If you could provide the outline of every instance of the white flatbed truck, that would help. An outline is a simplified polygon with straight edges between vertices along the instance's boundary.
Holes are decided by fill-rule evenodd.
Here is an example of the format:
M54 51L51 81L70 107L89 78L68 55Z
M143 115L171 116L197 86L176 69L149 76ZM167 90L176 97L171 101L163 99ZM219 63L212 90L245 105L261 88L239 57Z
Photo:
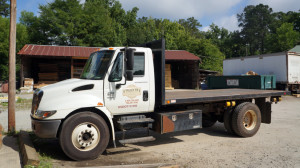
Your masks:
M243 137L249 137L255 135L259 128L261 123L271 123L271 103L280 101L282 95L287 93L283 91L267 90L233 89L211 90L187 90L181 89L165 90L165 41L163 39L144 44L139 47L122 47L104 48L91 54L85 66L80 79L70 79L43 87L34 92L31 115L33 132L40 138L58 138L61 148L67 156L74 160L85 160L94 159L104 152L110 140L116 145L116 132L128 130L141 127L153 130L162 134L166 133L212 126L216 121L223 122L228 132ZM124 144L155 140L155 137L149 136L130 139L122 139L118 142Z

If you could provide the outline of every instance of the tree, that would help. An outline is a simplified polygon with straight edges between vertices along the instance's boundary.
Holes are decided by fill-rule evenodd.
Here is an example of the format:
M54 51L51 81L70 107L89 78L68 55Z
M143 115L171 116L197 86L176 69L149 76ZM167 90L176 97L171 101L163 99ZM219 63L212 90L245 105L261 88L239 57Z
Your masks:
M228 57L232 57L232 52L231 35L229 31L227 29L218 27L218 26L213 23L213 24L210 25L210 29L206 32L205 33L205 37L206 39L210 39L212 43L218 46L221 52L225 54L227 58Z
M10 11L10 7L8 3L7 4L8 0L0 0L0 16L8 17L10 12L8 11Z
M3 18L0 16L0 61L0 80L7 80L8 78L8 65L9 47L9 30L10 20L7 18ZM16 51L18 51L28 42L28 38L27 31L25 26L21 24L17 24L16 31L17 31L16 36ZM21 61L20 60L18 56L17 59L17 64ZM18 67L17 65L17 70L18 70L19 65Z
M210 40L204 39L193 39L192 41L191 39L190 47L188 50L188 51L197 55L201 58L202 62L201 60L200 68L205 69L221 72L223 71L223 59L225 59L225 57L223 53L221 52L220 51L217 46L213 44Z
M250 49L250 54L254 54L259 51L260 55L261 54L265 53L265 43L266 37L269 32L270 28L270 26L273 20L273 16L271 15L272 11L272 8L271 8L267 5L260 4L255 6L251 5L245 7L243 13L237 15L239 25L242 29L241 34L245 41L245 46L248 42Z
M82 5L76 0L55 0L54 2L44 5L40 6L40 13L38 31L42 33L45 38L42 39L44 44L70 45L81 45L82 43L81 37L79 37L85 30L84 26L86 26L84 23L84 17L82 17Z
M20 19L19 18L20 23L26 26L28 32L28 36L30 43L35 44L47 44L48 38L44 32L41 28L40 18L36 16L35 17L33 12L22 11Z
M280 50L283 51L287 51L289 49L293 48L300 40L300 33L294 30L293 31L294 25L291 23L283 23L278 29L277 27L276 33L277 31L277 36L278 46L280 46Z
M194 18L195 17L191 17L189 18L185 20L186 19L181 19L178 21L180 25L181 24L184 27L186 31L190 33L192 36L197 37L201 37L201 34L199 28L202 27L202 26L199 21Z

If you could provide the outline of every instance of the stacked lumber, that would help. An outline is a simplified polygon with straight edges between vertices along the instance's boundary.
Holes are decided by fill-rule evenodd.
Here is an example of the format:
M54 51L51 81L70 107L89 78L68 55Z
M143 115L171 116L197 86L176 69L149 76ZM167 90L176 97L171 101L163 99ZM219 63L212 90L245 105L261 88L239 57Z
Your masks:
M33 90L34 80L31 78L25 78L24 81L24 87L21 87L20 90L21 93L29 93L33 92Z
M171 65L169 64L165 64L165 89L168 90L173 90L174 88L172 86L171 70Z
M34 84L33 88L36 89L46 86L50 84L56 83L56 81L40 81L36 84Z
M80 78L82 72L84 68L84 66L86 62L86 60L74 60L73 73L73 78Z
M73 72L73 78L80 78L81 72L82 74L83 68L81 67L74 67Z
M38 66L39 66L39 70L40 70L38 74L39 80L40 81L58 81L59 79L59 73L58 75L59 70L57 64L43 63L39 63Z
M58 81L59 77L58 73L38 73L39 81Z

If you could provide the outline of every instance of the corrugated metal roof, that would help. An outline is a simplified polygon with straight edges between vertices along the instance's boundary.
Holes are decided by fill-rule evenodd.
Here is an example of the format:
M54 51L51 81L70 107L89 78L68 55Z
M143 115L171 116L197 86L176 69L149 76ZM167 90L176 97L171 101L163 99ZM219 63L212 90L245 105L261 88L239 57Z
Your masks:
M42 45L38 45L26 44L18 53L19 55L36 56L54 56L77 57L89 57L90 54L98 49L101 49L98 47L90 47L70 46L56 46Z
M296 45L295 47L288 51L289 52L291 52L300 53L300 45Z
M52 56L79 57L89 57L90 54L95 51L101 48L99 47L90 47L70 46L58 46L42 45L38 45L26 44L18 53L19 55L32 56ZM168 60L200 60L199 57L198 57L191 53L187 51L181 50L167 50L165 53L165 59Z
M165 51L165 59L168 60L200 60L200 58L189 52L184 50L169 50Z

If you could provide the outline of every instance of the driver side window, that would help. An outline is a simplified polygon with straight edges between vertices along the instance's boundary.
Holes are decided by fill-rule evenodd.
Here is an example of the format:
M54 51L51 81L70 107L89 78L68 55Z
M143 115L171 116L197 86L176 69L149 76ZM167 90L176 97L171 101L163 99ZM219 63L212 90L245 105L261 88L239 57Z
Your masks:
M118 82L122 80L123 72L123 52L120 52L117 57L115 61L110 74L109 79L110 82Z

